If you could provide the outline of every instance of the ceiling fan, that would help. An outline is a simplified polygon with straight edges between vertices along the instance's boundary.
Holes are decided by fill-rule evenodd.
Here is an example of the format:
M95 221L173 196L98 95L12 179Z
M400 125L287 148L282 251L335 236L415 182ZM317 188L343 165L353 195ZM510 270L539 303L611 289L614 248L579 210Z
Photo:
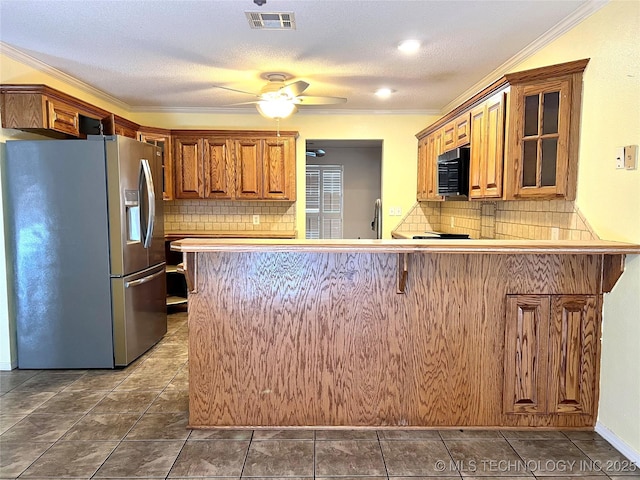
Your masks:
M268 118L277 119L285 118L292 114L297 110L297 106L316 105L324 105L344 103L348 100L341 97L315 96L301 95L309 87L309 83L299 80L286 85L285 83L287 76L282 73L269 73L264 75L269 82L262 87L259 94L252 93L218 85L214 85L214 87L250 95L255 96L257 100L232 104L233 105L255 104L257 109L260 114Z

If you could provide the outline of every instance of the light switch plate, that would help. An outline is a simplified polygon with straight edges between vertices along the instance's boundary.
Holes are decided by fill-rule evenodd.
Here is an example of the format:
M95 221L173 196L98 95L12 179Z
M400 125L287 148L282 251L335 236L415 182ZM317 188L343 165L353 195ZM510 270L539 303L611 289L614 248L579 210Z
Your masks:
M616 169L623 169L625 168L624 163L625 165L625 147L616 147L616 152L615 156L616 160Z
M630 145L624 147L624 168L628 170L634 170L637 168L638 154L638 145Z

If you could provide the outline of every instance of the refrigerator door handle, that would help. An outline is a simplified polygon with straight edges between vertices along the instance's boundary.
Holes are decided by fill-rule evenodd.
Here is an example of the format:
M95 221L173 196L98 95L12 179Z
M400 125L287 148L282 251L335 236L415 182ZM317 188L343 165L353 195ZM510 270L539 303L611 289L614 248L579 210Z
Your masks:
M149 248L153 237L153 232L155 224L155 196L153 180L149 162L147 159L141 159L141 177L144 176L146 184L148 199L148 211L147 226L143 244L144 248ZM140 180L140 187L142 187L142 177Z
M135 286L143 284L148 282L159 276L163 275L166 273L164 271L160 271L151 275L135 280L127 282L125 282L125 288L135 287Z

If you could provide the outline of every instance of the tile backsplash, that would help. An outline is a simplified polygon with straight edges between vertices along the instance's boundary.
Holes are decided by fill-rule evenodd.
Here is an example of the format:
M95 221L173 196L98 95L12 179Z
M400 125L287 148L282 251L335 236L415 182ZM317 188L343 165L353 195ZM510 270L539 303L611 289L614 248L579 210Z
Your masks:
M231 231L295 231L295 202L288 202L232 201L191 200L173 200L164 202L164 208L165 232ZM253 225L253 215L259 215L259 225Z
M420 202L414 206L396 229L399 232L410 232L434 230L450 233L469 233L471 238L508 239L532 239L589 240L598 238L572 201L558 200L538 200L536 201L500 201L476 202L466 201Z
M415 232L440 231L440 202L418 202L407 213L395 230L399 232Z

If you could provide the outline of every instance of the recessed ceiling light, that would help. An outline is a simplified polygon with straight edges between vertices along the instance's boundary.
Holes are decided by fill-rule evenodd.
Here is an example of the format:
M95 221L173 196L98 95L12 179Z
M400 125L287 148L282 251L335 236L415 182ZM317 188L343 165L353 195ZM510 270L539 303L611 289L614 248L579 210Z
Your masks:
M402 52L408 54L415 53L419 50L420 46L420 42L417 40L409 39L411 40L406 40L402 42L398 45L398 49Z
M374 94L380 98L389 98L394 91L388 88L379 88Z

